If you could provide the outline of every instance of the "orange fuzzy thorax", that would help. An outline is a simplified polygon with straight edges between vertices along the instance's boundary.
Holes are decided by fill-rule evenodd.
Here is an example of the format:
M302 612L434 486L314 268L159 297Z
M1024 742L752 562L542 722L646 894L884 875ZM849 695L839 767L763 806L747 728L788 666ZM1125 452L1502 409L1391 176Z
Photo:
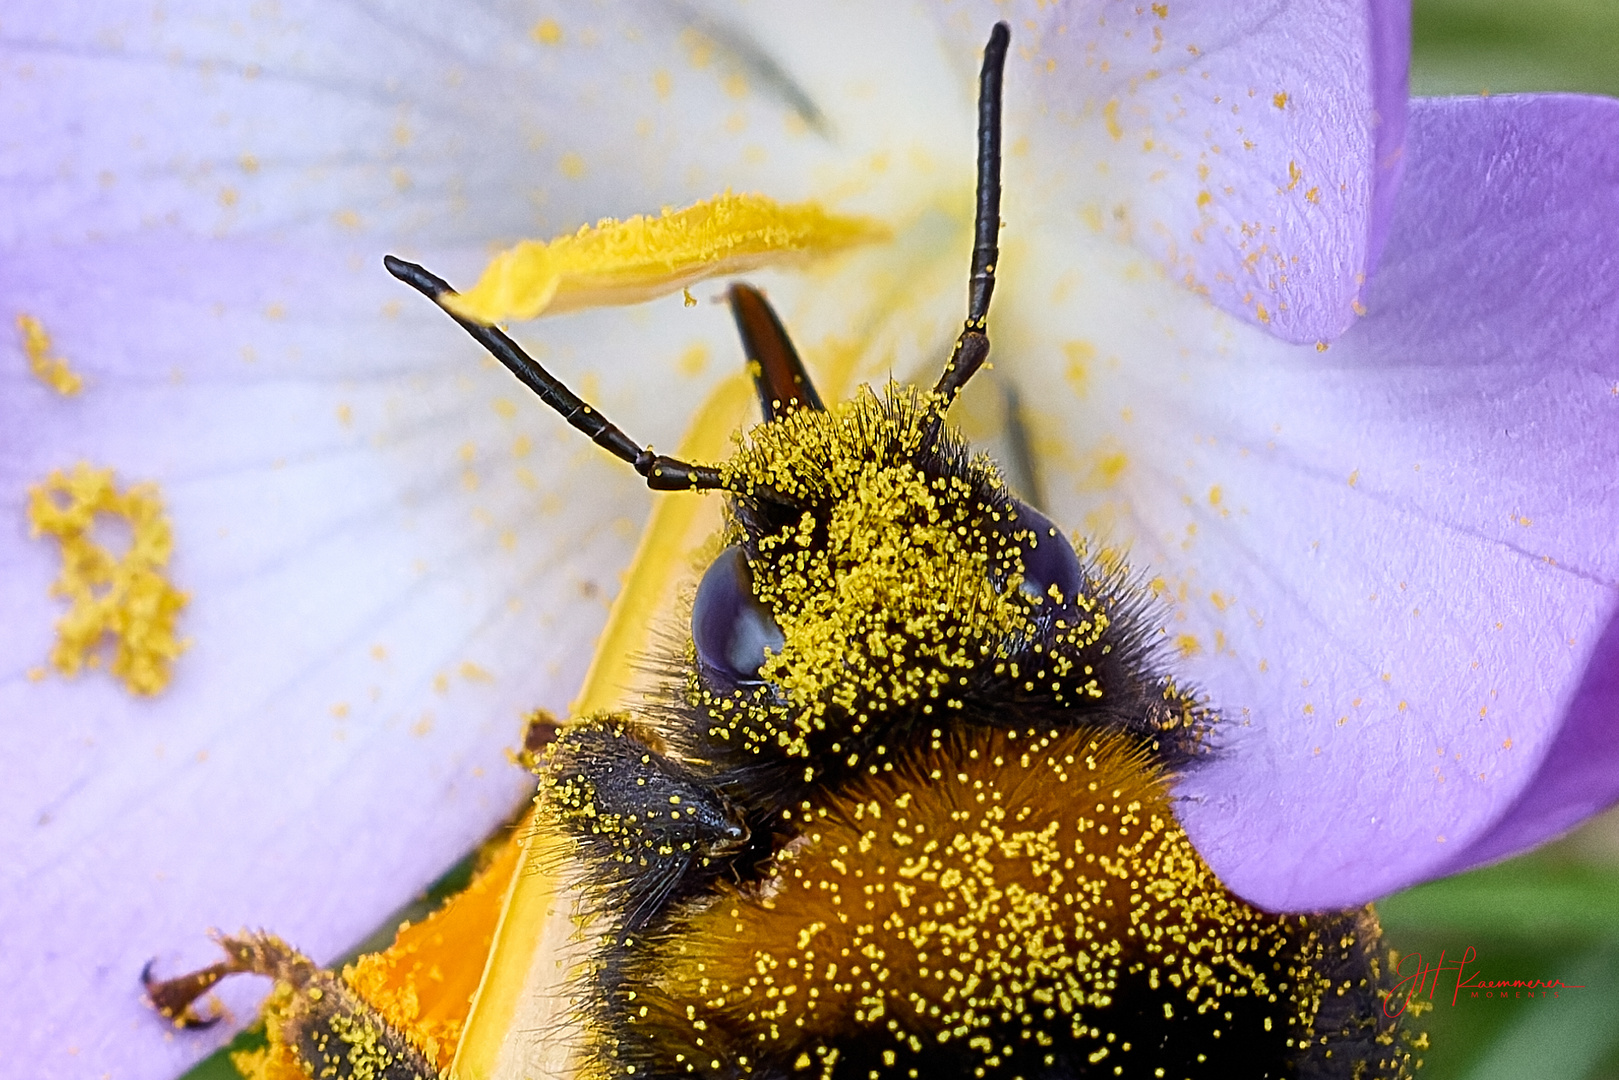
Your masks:
M1162 1032L1194 1028L1236 1045L1281 1023L1302 1049L1324 996L1337 990L1324 960L1355 942L1327 941L1302 916L1270 916L1226 892L1176 823L1164 779L1128 739L1094 732L979 732L944 738L893 771L865 779L794 815L802 831L761 886L725 889L690 915L685 930L657 949L658 985L628 1017L632 1025L648 1025L702 1074L711 1058L785 1059L808 1075L832 1075L838 1047L863 1028L887 1045L881 1076L917 1076L915 1054L946 1044L978 1061L978 1074L1010 1075L1011 1055L1035 1065L1042 1047L1079 1044L1094 1065L1110 1057L1132 1074L1152 1048L1131 1044L1133 1014L1114 1007L1115 999L1149 997Z

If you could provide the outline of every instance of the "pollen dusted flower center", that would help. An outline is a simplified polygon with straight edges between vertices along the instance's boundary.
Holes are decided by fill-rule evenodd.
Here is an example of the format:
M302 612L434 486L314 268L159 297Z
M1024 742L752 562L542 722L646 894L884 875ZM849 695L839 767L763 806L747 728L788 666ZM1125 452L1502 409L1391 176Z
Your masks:
M112 469L97 469L80 462L70 473L58 470L30 490L28 514L32 535L55 537L62 553L63 569L50 591L71 601L71 609L57 622L57 640L50 661L59 672L70 676L101 663L101 647L109 636L116 641L109 669L133 693L152 696L165 688L171 679L173 662L188 645L175 637L176 621L189 598L166 580L164 573L172 551L172 534L156 484L138 484L119 492ZM131 531L129 547L120 557L97 542L93 532L97 514L123 519Z

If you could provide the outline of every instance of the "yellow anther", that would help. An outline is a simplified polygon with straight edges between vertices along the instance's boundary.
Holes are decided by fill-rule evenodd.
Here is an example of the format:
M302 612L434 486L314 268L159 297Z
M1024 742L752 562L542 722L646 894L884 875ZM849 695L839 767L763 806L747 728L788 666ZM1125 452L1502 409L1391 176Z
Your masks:
M725 194L678 211L665 211L659 216L635 216L623 221L608 219L548 242L524 241L494 257L473 289L446 301L446 306L460 316L485 324L599 306L632 304L682 290L703 279L813 258L886 237L886 229L868 219L830 214L815 202L783 205L760 195Z

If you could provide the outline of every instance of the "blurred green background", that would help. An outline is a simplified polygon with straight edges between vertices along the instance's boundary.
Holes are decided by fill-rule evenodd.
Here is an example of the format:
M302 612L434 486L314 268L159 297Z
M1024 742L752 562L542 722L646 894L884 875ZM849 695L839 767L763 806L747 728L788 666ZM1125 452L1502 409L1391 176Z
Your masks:
M1619 1080L1619 812L1611 812L1553 846L1500 865L1413 889L1388 899L1379 908L1389 943L1403 953L1421 953L1427 962L1453 961L1464 947L1473 946L1478 958L1467 968L1489 978L1553 978L1587 987L1553 998L1449 999L1454 975L1443 979L1432 1009L1417 1020L1431 1035L1422 1080ZM1549 91L1579 91L1619 95L1619 0L1416 0L1413 24L1412 93L1428 95ZM199 1066L184 1080L240 1080L222 1053ZM464 883L467 867L460 867L434 890L441 892ZM357 951L382 947L392 938L389 931ZM251 1045L250 1034L236 1045Z
M1578 91L1619 95L1619 2L1609 0L1418 0L1414 3L1412 93L1425 95L1495 93L1518 91Z

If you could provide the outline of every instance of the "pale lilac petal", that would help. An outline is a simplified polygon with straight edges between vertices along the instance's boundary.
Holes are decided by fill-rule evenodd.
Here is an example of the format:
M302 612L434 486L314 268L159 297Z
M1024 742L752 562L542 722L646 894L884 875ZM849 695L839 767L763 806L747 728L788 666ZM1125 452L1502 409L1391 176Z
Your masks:
M1149 280L1126 296L1098 268L1068 284L1084 316L1056 321L1051 330L1093 335L1080 351L1081 429L1069 437L1072 481L1054 484L1052 502L1102 540L1124 544L1172 605L1163 632L1177 669L1203 687L1229 720L1224 756L1182 783L1184 821L1215 868L1236 891L1270 908L1343 907L1543 840L1619 796L1615 631L1619 583L1619 487L1613 483L1619 440L1619 103L1606 99L1531 98L1421 102L1414 108L1405 188L1366 318L1326 352L1288 348L1189 308Z
M952 170L935 184L971 176L972 85L956 77L970 57L952 57L913 9L872 10L848 3L812 10L763 12L745 7L501 2L467 5L303 1L268 5L177 5L125 11L35 2L9 6L1 29L10 91L0 103L0 184L8 203L0 240L103 237L163 224L205 235L273 232L282 238L344 236L437 243L494 242L576 228L581 222L696 201L729 187L798 200L836 185L865 210L916 208L893 197L919 171ZM554 45L540 40L542 23L557 36Z
M0 348L0 568L0 758L10 766L0 803L0 900L9 978L31 989L0 1014L0 1040L32 1076L164 1077L208 1050L227 1032L175 1037L139 1001L137 973L155 955L168 972L211 959L207 927L269 926L325 960L358 940L519 803L525 780L504 760L528 707L565 712L650 500L634 476L532 404L449 321L380 270L383 251L419 257L455 280L470 280L490 243L707 196L728 185L793 198L827 190L902 227L896 244L846 261L852 285L763 274L812 363L867 343L866 375L941 352L961 311L959 226L928 193L971 175L971 92L939 43L855 5L750 27L735 15L669 17L659 5L617 16L588 5L559 13L560 46L530 34L543 11L283 3L219 15L178 5L132 17L55 5L8 9L0 30L0 316L35 315L88 386L73 400L55 396L27 374L13 335ZM25 534L26 487L82 459L161 486L177 532L173 578L193 596L181 629L194 642L164 695L137 702L105 677L28 679L50 652L55 553ZM637 310L583 313L519 332L636 437L669 448L738 351L724 307L672 299ZM779 49L823 112L818 132L760 62ZM226 989L242 1023L262 985ZM881 64L895 40L919 46Z
M324 958L347 948L521 802L526 780L504 759L530 706L565 711L647 502L630 477L529 409L502 421L494 402L520 399L499 372L480 369L475 349L442 332L437 312L410 307L392 321L374 315L396 292L376 268L327 251L147 237L141 243L11 250L3 304L38 315L90 384L81 397L63 401L23 375L0 386L7 431L0 469L4 605L1 757L13 766L1 800L0 910L6 912L8 969L19 984L40 989L0 1018L0 1038L39 1075L99 1074L118 1063L145 1062L116 1075L164 1075L215 1040L171 1037L140 1002L136 974L155 955L169 971L208 958L207 927L270 926ZM168 691L139 701L101 674L31 682L25 672L45 664L59 607L45 592L57 569L53 546L23 532L26 487L80 460L117 469L123 482L157 480L176 526L175 582L193 596L181 628L193 642ZM599 360L636 357L639 334L594 326ZM697 387L669 387L671 401L692 402ZM516 458L516 438L534 447Z
M1399 0L1337 0L1249 5L1215 2L1141 3L1130 1L1018 8L1015 47L1026 60L1009 84L1013 102L1032 96L1046 122L1018 136L1029 148L1026 176L1014 149L1010 191L1064 203L1097 231L1132 242L1164 262L1172 277L1286 341L1311 343L1335 337L1348 326L1365 277L1375 263L1399 179L1409 43L1409 5Z

